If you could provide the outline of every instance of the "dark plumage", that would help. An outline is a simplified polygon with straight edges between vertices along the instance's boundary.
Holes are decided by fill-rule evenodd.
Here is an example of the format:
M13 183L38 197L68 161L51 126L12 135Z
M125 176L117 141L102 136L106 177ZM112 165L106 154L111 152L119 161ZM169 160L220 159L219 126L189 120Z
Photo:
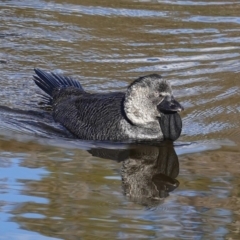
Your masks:
M171 110L171 117L175 119L176 112L182 110L181 105L174 100L174 106L172 106L173 98L170 85L158 75L154 74L137 79L129 86L126 92L119 92L99 94L92 94L85 92L79 82L69 77L53 73L48 73L39 69L35 69L36 76L34 76L34 81L43 91L49 95L49 98L44 97L47 104L52 106L53 116L55 120L63 125L72 133L80 139L93 140L109 140L114 141L137 140L163 140L164 138L160 125L161 116ZM178 115L176 127L170 125L166 127L173 129L174 133L174 139L171 139L171 133L168 131L168 139L174 140L180 135L181 129L181 120ZM166 99L167 103L164 106L164 112L161 109ZM169 107L171 104L171 109Z

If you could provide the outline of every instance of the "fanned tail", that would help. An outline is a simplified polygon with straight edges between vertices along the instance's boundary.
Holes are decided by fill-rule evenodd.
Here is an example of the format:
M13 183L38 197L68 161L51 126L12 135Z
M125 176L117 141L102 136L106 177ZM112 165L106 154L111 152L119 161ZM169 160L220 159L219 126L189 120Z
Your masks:
M81 85L78 81L66 76L58 74L52 72L48 73L45 71L35 68L34 70L37 75L38 76L34 75L33 78L34 81L37 86L44 91L47 95L43 94L42 95L42 99L44 104L51 105L52 98L53 94L53 92L56 88L59 89L64 88L70 86L75 87L82 90L84 93L84 91Z

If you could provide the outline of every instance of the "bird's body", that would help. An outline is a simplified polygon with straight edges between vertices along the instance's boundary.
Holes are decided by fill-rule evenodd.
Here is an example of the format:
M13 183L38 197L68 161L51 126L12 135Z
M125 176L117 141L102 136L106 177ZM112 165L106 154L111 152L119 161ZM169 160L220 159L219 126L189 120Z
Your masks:
M159 139L163 136L160 135L160 128L159 124L156 124L156 129L142 128L132 125L126 117L123 108L124 93L119 92L103 94L96 94L82 93L71 95L71 98L65 96L66 90L65 88L53 102L53 116L56 121L64 124L64 125L69 131L74 133L79 139L93 140L91 139L116 141L121 139L125 140L130 139L136 139L140 140L147 139Z
M78 138L88 140L107 140L111 141L142 140L164 140L164 135L160 125L161 115L157 107L160 101L155 103L157 98L154 92L149 95L151 91L151 85L149 90L148 84L152 84L150 80L143 87L141 81L137 80L135 84L131 84L126 92L100 93L89 93L85 92L79 82L68 77L51 73L47 73L39 69L35 69L37 76L34 76L34 80L37 85L49 95L49 101L51 106L54 119L65 127ZM175 129L179 137L181 130L181 120L178 114L174 113L171 118L177 119L177 126L171 128ZM159 81L160 75L152 75L153 81L166 84L166 88L170 87L163 80Z

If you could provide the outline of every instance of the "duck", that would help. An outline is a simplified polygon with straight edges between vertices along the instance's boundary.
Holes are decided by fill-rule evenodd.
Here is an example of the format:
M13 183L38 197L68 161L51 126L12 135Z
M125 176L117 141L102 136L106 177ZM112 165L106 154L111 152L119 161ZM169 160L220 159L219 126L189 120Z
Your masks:
M84 90L80 82L68 76L35 68L35 75L33 75L33 79L36 85L43 91L42 98L45 105L51 108L51 113L54 120L62 125L77 138L84 140L115 141L117 142L128 141L160 141L167 140L174 141L180 136L182 128L182 122L179 113L185 108L174 98L171 86L169 82L156 73L140 77L130 83L126 90L122 92L96 93L90 93Z

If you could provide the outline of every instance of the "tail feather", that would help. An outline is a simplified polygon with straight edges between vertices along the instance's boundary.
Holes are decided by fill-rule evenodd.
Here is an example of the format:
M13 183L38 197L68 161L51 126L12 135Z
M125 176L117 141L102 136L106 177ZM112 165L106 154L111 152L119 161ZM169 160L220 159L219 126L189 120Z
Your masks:
M34 69L34 70L37 75L38 76L34 75L33 78L35 79L33 79L37 86L40 88L51 97L53 94L54 89L63 87L72 86L76 87L84 91L80 83L77 81L69 77L64 76L59 74L53 73L48 73L42 70L38 69Z
M69 77L64 76L53 73L52 74L62 85L67 86L74 86L83 90L83 89L79 82L75 80L74 80Z

